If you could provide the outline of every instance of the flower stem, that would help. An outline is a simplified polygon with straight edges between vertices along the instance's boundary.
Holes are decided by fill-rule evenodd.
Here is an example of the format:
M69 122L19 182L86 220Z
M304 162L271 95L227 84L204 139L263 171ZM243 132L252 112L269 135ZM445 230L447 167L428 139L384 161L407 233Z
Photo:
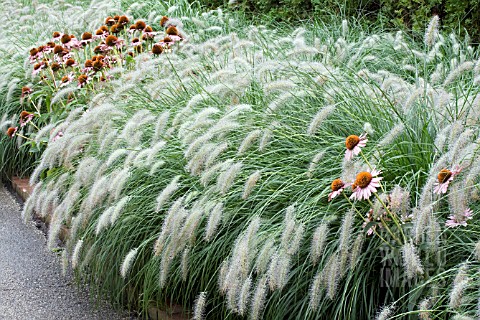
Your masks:
M403 245L402 241L398 239L389 227L381 217L382 224L386 229L388 233L392 236L392 238L396 241L401 245ZM372 207L373 207L373 204L370 199L367 199L367 200Z
M357 213L363 221L367 223L370 222L367 218L364 217L361 212L357 209L352 201L343 193L342 193L345 198L349 203L352 207ZM395 248L386 240L374 229L373 230L374 234L377 236L386 244L393 250Z

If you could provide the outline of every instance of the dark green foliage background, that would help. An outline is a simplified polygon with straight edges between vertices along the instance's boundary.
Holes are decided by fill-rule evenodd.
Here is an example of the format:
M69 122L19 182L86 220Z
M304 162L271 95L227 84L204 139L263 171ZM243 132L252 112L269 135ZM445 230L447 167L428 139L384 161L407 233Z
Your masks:
M454 31L463 35L467 32L476 44L480 42L480 0L345 0L341 1L335 0L238 0L233 4L229 5L227 0L203 0L200 2L210 8L215 8L220 6L233 7L254 14L268 15L277 20L293 21L298 19L323 18L333 15L356 18L367 23L381 23L384 27L405 28L415 31L423 31L433 15L438 15L441 19L442 29L447 32Z

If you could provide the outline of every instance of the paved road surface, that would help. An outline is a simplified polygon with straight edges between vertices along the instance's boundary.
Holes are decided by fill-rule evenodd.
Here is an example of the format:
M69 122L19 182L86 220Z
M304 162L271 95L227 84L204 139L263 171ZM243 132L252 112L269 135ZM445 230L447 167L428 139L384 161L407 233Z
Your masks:
M20 207L9 192L0 184L0 320L27 320L31 320L108 319L131 319L129 317L113 310L105 304L98 308L89 298L85 290L79 290L70 277L62 277L60 260L57 255L47 250L45 235L35 227L33 222L24 224L20 215Z

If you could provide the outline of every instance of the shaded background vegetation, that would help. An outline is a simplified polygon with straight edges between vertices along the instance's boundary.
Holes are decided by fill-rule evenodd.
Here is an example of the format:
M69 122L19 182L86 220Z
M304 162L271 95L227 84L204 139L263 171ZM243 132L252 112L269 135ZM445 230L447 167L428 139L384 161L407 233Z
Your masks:
M210 8L222 7L233 7L255 15L262 14L270 16L276 20L282 20L293 21L301 19L320 18L327 18L332 15L357 18L367 24L380 23L386 28L406 28L415 31L422 31L433 15L438 15L441 19L444 31L454 31L463 35L467 33L477 44L480 39L480 5L478 0L428 0L424 1L412 0L346 0L342 1L332 0L240 0L233 1L225 0L205 0L201 3Z

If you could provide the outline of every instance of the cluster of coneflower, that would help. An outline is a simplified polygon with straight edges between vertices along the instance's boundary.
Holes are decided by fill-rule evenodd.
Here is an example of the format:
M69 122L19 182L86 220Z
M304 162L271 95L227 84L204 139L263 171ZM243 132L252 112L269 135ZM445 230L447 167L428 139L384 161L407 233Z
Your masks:
M364 227L368 227L367 234L376 234L380 236L375 227L385 228L390 235L401 244L405 243L406 239L400 226L400 224L412 219L412 214L407 214L399 217L392 208L392 202L409 201L408 199L396 199L394 194L384 197L377 192L379 188L386 192L381 184L381 171L373 167L362 152L362 148L366 146L368 140L366 132L359 136L355 135L351 135L346 138L345 143L346 148L345 155L345 160L348 161L352 160L354 156L361 155L368 166L368 169L357 174L354 181L343 181L340 179L333 180L331 184L331 191L328 196L329 201L341 194L343 194L346 200L353 205L352 200L366 200L372 206L365 218L363 215ZM445 194L451 181L462 171L461 167L457 165L450 170L445 168L440 171L437 176L437 180L434 185L433 193L439 195ZM446 227L467 226L467 220L472 219L472 210L468 208L462 213L449 216L445 223ZM386 222L394 221L401 233L403 240L399 239L397 234L394 234ZM375 209L376 205L369 200L373 194L382 210ZM351 186L351 194L348 198L343 191ZM400 195L400 197L408 197L408 195Z
M157 55L170 51L176 43L185 40L185 36L181 29L181 21L163 16L160 22L160 26L165 32L155 31L152 26L148 25L143 21L139 20L129 26L130 20L126 15L118 16L107 17L104 24L93 33L89 32L84 32L79 40L74 34L54 32L51 41L41 46L30 49L29 60L33 67L32 76L40 78L39 86L49 87L55 92L62 88L75 85L79 88L94 89L96 84L108 81L111 77L106 70L116 67L127 67L132 63L132 58L141 53ZM24 86L22 90L22 99L27 98L30 103L32 111L21 111L19 122L22 127L31 122L33 118L41 115L41 111L29 98L36 90L32 87ZM8 128L6 134L10 137L19 136L18 126ZM69 100L73 97L69 94Z

